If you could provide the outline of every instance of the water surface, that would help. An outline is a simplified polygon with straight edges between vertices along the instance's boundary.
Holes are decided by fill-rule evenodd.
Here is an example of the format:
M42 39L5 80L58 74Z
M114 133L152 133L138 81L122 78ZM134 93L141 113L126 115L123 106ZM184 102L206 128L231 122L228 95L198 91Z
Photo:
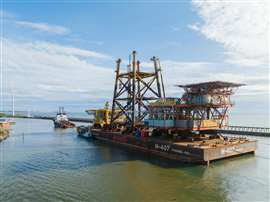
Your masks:
M97 141L91 141L77 137L74 129L62 130L54 130L52 121L42 120L36 120L16 119L16 124L13 128L11 136L6 140L0 143L0 201L269 201L269 170L270 156L269 151L270 143L269 138L258 137L258 149L255 155L250 155L214 162L209 167L203 166L173 163L155 157L139 154L103 144Z

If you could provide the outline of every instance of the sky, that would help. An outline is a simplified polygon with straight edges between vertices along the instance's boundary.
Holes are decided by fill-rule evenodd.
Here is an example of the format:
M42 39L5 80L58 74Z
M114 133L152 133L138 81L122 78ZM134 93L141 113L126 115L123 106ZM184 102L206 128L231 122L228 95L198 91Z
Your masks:
M167 95L171 97L181 97L181 91L174 85L198 82L219 80L243 83L247 85L239 88L233 98L235 105L231 112L231 125L242 125L269 126L269 6L267 0L239 1L218 0L192 1L152 1L148 0L132 1L99 1L81 0L77 1L65 0L35 0L2 0L0 12L1 20L1 62L3 69L3 110L12 110L12 94L15 94L15 104L16 110L25 110L49 112L58 110L58 106L64 106L67 111L82 112L86 109L96 107L102 107L107 100L111 100L114 80L115 61L120 58L124 61L128 60L128 55L135 49L138 53L138 58L147 69L152 68L151 57L155 56L160 58ZM127 68L124 62L123 69Z

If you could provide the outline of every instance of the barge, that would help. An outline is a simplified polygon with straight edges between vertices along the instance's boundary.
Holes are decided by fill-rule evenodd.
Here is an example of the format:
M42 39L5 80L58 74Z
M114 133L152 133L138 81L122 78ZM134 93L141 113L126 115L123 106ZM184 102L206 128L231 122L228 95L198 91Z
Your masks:
M98 140L105 142L114 144L128 148L134 150L145 153L151 154L168 159L173 160L180 161L186 163L191 163L207 165L211 162L217 160L249 153L254 154L256 147L256 141L251 141L245 138L234 138L224 139L220 138L212 140L204 141L206 140L196 141L175 141L167 139L167 140L157 138L149 137L143 138L139 138L131 134L122 134L118 132L105 131L101 129L97 129L91 128L91 135Z
M99 140L143 152L178 161L191 163L208 164L212 161L250 153L254 154L256 147L256 141L243 138L228 137L217 134L218 129L228 126L228 111L233 105L230 98L235 89L243 85L235 83L220 81L215 81L184 85L176 85L184 91L181 97L166 97L161 71L161 67L159 59L155 57L151 58L154 68L154 72L148 72L142 71L139 60L136 60L136 53L134 50L131 56L132 60L128 66L127 71L121 73L120 68L121 59L117 60L116 65L116 74L113 97L112 107L109 108L108 102L103 109L86 110L94 116L94 122L92 126L82 128L80 127L76 128L80 136L86 133Z

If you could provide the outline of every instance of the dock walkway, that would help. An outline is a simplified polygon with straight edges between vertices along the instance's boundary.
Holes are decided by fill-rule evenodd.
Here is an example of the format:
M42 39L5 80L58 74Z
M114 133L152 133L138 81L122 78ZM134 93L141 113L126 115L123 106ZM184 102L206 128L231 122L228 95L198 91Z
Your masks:
M233 134L244 135L248 135L261 136L270 137L270 128L262 127L257 127L239 126L228 126L221 129L217 131L220 133L226 133Z

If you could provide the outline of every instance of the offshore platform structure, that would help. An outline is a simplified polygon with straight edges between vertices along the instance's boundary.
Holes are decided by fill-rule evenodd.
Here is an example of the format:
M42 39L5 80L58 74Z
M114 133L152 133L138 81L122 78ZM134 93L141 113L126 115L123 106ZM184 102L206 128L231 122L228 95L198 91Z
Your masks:
M179 133L183 130L187 135L187 132L192 132L197 131L201 133L208 133L216 130L228 125L228 116L227 114L228 110L233 104L230 99L230 96L234 93L233 89L245 85L227 82L215 81L207 82L195 84L183 85L177 85L185 90L181 98L167 98L152 104L150 106L149 118L147 120L149 126L156 127L164 130L169 129L174 132Z
M111 128L115 127L120 122L116 121L121 117L125 116L125 121L124 125L133 129L138 125L141 125L148 112L150 103L159 99L165 99L165 93L160 63L158 58L152 56L151 60L154 66L154 72L141 71L140 61L136 59L136 51L133 51L131 57L130 55L129 63L127 67L127 71L121 71L120 65L121 63L121 59L116 60L116 74L112 106L111 120L110 124Z
M234 105L229 98L234 94L234 89L244 85L245 84L232 83L230 82L214 81L212 82L207 82L195 84L183 85L177 85L182 88L183 88L185 92L181 99L182 104L179 105L177 109L184 117L186 119L192 120L196 120L198 122L194 125L193 129L200 130L209 130L213 128L218 129L228 125L228 117L227 113L229 108L230 108Z
M172 98L166 98L160 64L158 58L154 57L152 59L154 70L150 72L144 71L136 57L136 52L133 51L126 71L120 70L121 60L116 60L116 73L112 106L110 110L107 104L103 109L87 110L91 113L94 113L93 125L89 125L89 130L85 128L77 128L78 133L82 134L88 131L89 136L105 142L121 145L132 149L170 159L187 162L207 164L211 161L248 153L254 153L256 149L256 141L240 138L228 137L211 133L216 131L227 124L227 111L233 104L230 100L230 96L234 93L234 89L243 85L234 83L217 81L186 85L177 85L185 90L182 97Z

